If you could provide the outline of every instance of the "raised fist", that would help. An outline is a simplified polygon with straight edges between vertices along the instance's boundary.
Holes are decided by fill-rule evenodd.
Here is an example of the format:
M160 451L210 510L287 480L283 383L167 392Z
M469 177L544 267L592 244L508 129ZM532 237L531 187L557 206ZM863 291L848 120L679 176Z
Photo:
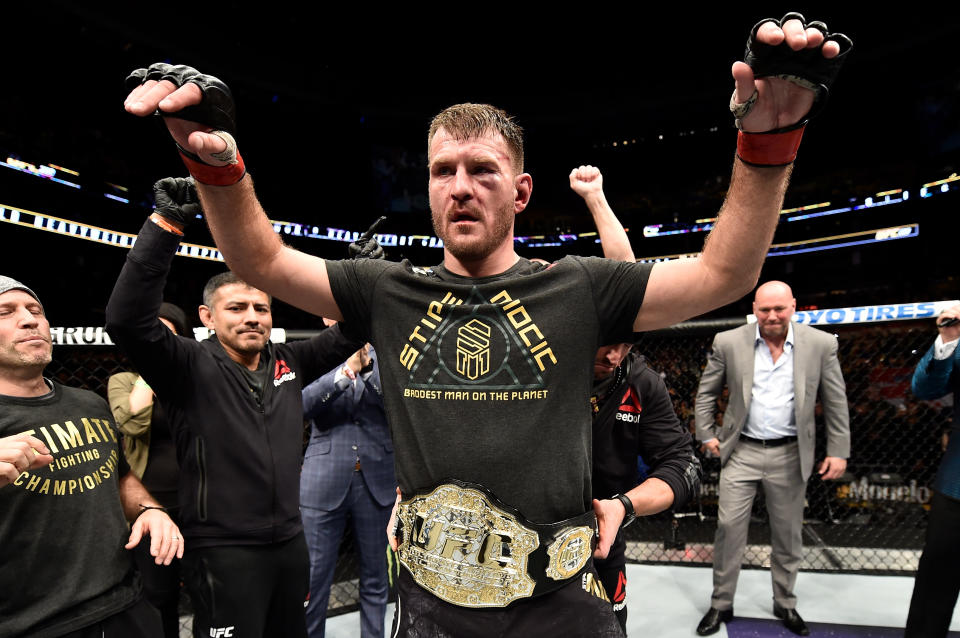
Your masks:
M153 187L156 205L155 212L161 216L177 223L184 227L197 217L202 211L192 178L178 178L168 177L157 181Z
M572 170L569 176L570 184L571 189L583 198L585 198L592 193L602 192L603 186L603 178L600 170L595 167L588 165L583 165Z

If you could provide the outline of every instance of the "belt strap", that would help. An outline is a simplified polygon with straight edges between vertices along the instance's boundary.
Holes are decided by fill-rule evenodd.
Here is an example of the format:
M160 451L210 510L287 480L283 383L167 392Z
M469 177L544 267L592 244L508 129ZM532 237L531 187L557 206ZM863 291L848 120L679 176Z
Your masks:
M504 607L519 599L542 595L560 588L587 568L595 545L597 525L593 510L559 522L544 524L530 521L514 508L502 502L485 486L454 479L447 479L439 485L402 501L398 509L399 529L399 558L418 584L447 602L468 607Z
M744 434L740 434L740 439L744 441L757 444L767 448L780 446L797 441L797 436L789 436L771 439L760 439L748 436Z

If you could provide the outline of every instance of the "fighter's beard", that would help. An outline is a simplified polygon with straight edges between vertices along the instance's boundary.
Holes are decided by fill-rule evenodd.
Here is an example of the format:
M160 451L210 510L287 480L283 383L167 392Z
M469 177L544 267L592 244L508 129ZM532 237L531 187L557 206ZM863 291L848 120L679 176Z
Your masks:
M489 256L509 238L512 230L513 212L512 204L508 204L495 213L494 225L490 233L483 237L477 239L472 235L459 235L455 231L447 232L452 223L444 227L442 216L432 212L432 219L435 233L442 239L447 250L460 262L474 262L479 261Z

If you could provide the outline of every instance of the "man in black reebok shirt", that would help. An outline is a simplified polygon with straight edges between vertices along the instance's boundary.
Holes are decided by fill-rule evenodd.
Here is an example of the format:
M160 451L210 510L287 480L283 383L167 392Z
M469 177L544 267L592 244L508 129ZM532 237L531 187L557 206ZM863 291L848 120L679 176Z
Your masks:
M672 507L681 507L690 500L699 488L701 466L694 453L692 436L676 416L667 388L659 374L648 367L644 357L631 350L631 343L622 343L600 347L594 365L593 404L593 492L597 498L621 500L625 514L621 530L637 517L651 515ZM625 540L621 531L617 536L606 557L595 559L596 568L622 628L626 634L627 609L626 604ZM651 470L645 480L638 484L637 457L642 457Z

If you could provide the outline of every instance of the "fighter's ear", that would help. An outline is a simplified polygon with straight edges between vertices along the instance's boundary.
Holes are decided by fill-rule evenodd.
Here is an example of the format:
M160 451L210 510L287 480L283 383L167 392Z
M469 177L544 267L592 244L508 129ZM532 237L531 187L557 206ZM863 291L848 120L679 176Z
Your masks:
M206 328L212 331L214 328L212 316L212 310L208 306L204 305L200 305L198 309L198 313L201 321Z
M515 187L516 191L515 202L515 214L518 214L524 210L529 203L532 192L532 176L527 173L521 173L515 177Z

